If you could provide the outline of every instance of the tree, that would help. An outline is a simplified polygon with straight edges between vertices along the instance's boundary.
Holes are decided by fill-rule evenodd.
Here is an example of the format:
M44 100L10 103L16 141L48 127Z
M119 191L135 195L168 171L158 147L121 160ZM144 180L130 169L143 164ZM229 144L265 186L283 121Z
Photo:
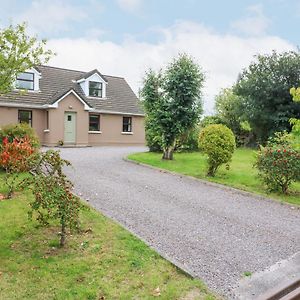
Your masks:
M146 129L149 129L149 127L157 133L157 140L163 150L163 159L169 160L173 159L173 153L178 139L189 130L193 128L198 121L202 112L201 91L204 80L204 75L199 66L186 54L181 54L178 58L173 60L167 67L165 71L156 73L152 70L146 73L141 94L144 104L146 115Z
M221 90L221 92L216 96L215 101L216 117L221 121L218 123L224 124L232 130L236 137L238 145L247 145L251 140L252 136L251 127L247 121L244 116L243 103L243 98L235 94L233 88L226 88Z
M35 66L47 63L53 54L53 51L45 49L46 44L46 40L39 41L34 37L27 35L25 23L14 26L10 25L8 28L0 29L0 94L4 94L11 91L17 75L18 74L27 70Z
M300 106L293 102L290 93L290 87L296 85L300 80L300 54L294 51L286 52L279 54L274 51L268 55L260 55L256 56L256 61L251 63L249 67L243 71L234 89L235 93L243 98L243 109L246 120L248 120L254 133L258 140L258 142L265 143L270 135L276 132L291 129L289 121L291 117L296 118L300 118Z
M73 184L64 173L63 170L66 166L71 166L70 162L61 158L58 151L49 150L45 152L37 153L35 159L32 160L32 165L31 172L34 176L25 179L20 186L24 187L28 187L32 190L34 197L34 201L30 203L31 209L29 215L32 217L35 211L37 221L44 225L48 224L50 220L58 220L61 226L60 237L60 245L62 248L65 244L67 231L66 233L67 226L71 229L78 229L79 221L79 214L80 210L86 208L77 196L72 193Z

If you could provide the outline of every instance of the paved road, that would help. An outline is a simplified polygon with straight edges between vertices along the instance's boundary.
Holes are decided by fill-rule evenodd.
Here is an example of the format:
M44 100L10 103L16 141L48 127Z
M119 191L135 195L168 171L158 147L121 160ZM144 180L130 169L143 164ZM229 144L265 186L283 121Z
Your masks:
M144 151L144 148L115 147L93 147L95 148L62 149L63 157L71 160L75 168L68 171L75 184L77 193L82 194L83 198L88 199L93 206L117 221L144 240L161 254L206 282L209 287L229 298L233 298L232 289L238 283L244 272L255 272L263 269L291 256L300 249L300 210L276 202L259 199L215 186L208 185L192 179L165 173L123 161L122 158L131 152Z

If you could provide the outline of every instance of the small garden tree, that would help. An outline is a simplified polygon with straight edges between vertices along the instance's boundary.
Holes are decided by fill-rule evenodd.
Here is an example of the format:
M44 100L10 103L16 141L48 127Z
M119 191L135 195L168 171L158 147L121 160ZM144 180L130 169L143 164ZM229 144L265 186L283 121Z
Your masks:
M230 162L236 146L235 142L235 138L233 132L229 128L224 125L219 124L215 124L206 126L200 133L199 138L199 147L208 157L208 169L207 176L214 176L218 169L222 164L227 164Z
M10 25L8 28L0 29L0 94L4 94L11 91L16 78L17 74L25 71L31 68L31 67L47 63L50 58L53 54L50 50L45 50L46 40L39 41L34 37L30 37L26 32L26 24L20 24L15 26Z
M193 128L199 119L202 110L201 95L201 90L204 80L204 76L199 67L188 55L182 54L170 64L165 71L157 74L151 70L146 74L141 94L144 104L146 115L146 130L151 130L151 135L146 133L147 136L157 140L163 150L163 159L169 160L173 159L173 153L178 139L189 130Z
M35 200L30 204L31 208L30 216L32 217L36 212L36 218L41 224L46 225L50 219L58 220L61 228L60 235L60 245L64 247L66 239L67 230L68 226L70 230L79 228L79 210L85 207L81 202L79 198L72 193L72 183L67 178L63 171L63 167L71 165L69 161L62 159L58 151L48 150L47 152L37 154L31 171L35 176L25 179L21 186L29 186L34 194Z

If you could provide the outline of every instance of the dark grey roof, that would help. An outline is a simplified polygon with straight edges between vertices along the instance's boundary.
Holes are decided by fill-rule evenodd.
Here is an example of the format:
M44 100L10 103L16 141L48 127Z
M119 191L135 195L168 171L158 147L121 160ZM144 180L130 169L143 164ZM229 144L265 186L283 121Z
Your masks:
M48 104L52 104L69 91L73 89L88 105L96 110L102 111L135 114L144 114L138 99L124 78L99 74L104 79L107 81L106 98L96 98L86 97L80 86L76 81L80 78L86 78L95 73L96 69L90 72L84 72L59 68L47 66L39 66L35 68L41 73L40 86L40 92L30 92L22 93L16 91L4 96L0 96L0 105L6 103L22 106L28 105L42 107Z
M103 75L96 69L95 69L91 71L79 76L77 79L78 80L82 79L86 79L88 78L92 75L96 73L97 74L107 82L107 81L104 75Z

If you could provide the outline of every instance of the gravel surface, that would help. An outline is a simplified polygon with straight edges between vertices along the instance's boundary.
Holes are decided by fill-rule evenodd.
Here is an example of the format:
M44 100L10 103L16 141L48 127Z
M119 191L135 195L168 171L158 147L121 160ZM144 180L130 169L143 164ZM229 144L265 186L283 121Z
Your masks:
M74 169L67 171L74 183L76 191L94 207L118 222L145 241L162 255L187 271L191 274L200 278L213 290L230 299L234 298L232 290L238 283L244 272L254 272L262 270L281 260L285 259L300 250L300 210L296 208L273 201L263 200L216 186L207 185L199 181L182 176L173 175L124 161L123 157L132 152L145 151L145 148L129 147L95 147L85 148L61 149L62 155L73 163Z

